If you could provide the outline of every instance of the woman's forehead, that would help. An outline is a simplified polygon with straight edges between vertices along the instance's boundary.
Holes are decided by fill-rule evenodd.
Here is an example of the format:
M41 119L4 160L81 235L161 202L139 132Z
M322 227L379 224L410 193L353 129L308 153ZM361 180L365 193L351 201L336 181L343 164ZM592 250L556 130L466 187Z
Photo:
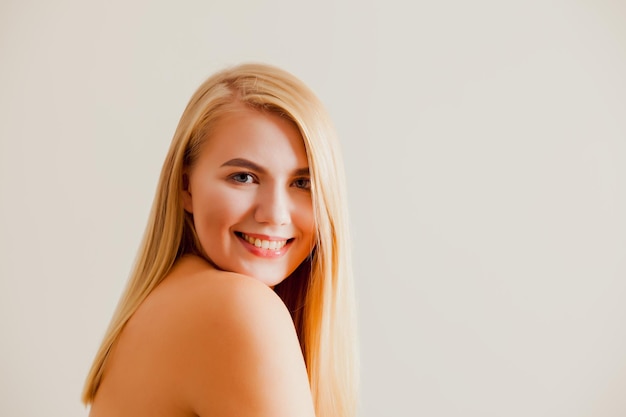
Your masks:
M272 167L284 167L290 169L299 169L308 167L307 155L303 139L296 124L290 120L273 112L259 110L242 106L224 115L216 122L203 147L200 158L206 158L215 162L223 163L232 159L240 159L249 160L267 168Z

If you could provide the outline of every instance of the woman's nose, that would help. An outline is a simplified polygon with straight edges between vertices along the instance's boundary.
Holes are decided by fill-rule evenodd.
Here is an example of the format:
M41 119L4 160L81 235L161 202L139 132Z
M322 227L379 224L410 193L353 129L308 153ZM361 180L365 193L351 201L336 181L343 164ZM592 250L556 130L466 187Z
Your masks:
M291 220L290 209L290 204L288 192L280 187L267 187L260 187L257 200L257 204L254 215L256 221L260 223L279 225L289 224Z

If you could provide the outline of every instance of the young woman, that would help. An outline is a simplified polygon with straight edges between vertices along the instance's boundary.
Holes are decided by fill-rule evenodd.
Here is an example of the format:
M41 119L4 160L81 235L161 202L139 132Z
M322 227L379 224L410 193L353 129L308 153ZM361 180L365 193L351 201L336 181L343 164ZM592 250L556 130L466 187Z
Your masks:
M181 416L354 417L356 405L356 370L353 293L343 169L335 134L321 103L303 83L285 71L267 65L247 64L225 70L209 78L194 94L180 120L162 170L146 233L128 284L89 373L82 400L91 405L90 416Z

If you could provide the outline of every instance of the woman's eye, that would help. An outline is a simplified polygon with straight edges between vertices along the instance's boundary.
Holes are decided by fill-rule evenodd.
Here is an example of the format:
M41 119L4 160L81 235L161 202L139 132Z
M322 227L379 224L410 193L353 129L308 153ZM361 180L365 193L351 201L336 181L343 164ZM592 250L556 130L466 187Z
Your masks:
M249 173L236 173L230 176L231 177L229 178L238 183L254 183L254 177Z
M311 182L309 178L299 178L294 181L293 184L296 188L298 188L306 190L310 190L311 186Z

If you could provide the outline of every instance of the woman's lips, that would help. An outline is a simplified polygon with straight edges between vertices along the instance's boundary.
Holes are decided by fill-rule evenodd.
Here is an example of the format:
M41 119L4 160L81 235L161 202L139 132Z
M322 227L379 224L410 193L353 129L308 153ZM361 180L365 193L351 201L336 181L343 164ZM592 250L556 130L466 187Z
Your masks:
M278 250L285 246L287 239L279 238L275 238L263 239L259 237L241 233L241 236L244 240L258 248L274 250Z
M264 235L252 234L248 234L241 232L236 232L236 234L242 242L244 247L254 254L261 257L268 257L273 258L282 256L289 248L293 238L288 239L280 237L273 237Z

